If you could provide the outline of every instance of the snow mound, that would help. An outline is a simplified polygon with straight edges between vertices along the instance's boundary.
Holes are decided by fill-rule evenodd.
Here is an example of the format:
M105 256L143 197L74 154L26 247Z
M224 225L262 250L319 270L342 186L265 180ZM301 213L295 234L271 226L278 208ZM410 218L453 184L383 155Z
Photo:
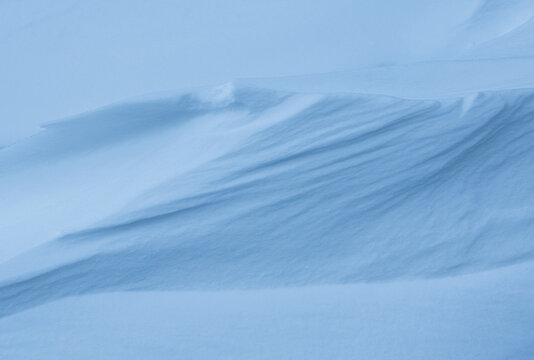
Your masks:
M533 259L534 246L527 241L534 230L534 166L531 160L534 155L534 91L526 89L483 92L464 98L434 100L413 100L377 95L339 94L301 94L232 85L199 94L187 94L160 100L117 105L47 126L42 133L0 151L1 169L8 169L0 189L9 189L4 215L12 226L4 230L16 245L2 252L12 259L1 265L0 309L3 316L55 299L76 294L124 290L227 289L346 283L401 278L424 278L493 269ZM40 225L28 230L27 221ZM5 184L19 184L16 189Z

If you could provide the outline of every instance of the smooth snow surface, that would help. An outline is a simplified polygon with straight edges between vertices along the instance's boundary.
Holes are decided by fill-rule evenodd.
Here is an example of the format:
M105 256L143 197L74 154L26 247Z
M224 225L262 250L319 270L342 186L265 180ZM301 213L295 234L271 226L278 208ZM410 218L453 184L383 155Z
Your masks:
M531 359L533 350L531 329L534 324L533 268L531 264L501 271L429 281L290 288L271 290L207 292L120 292L69 298L5 318L0 329L0 354L3 358L42 359L45 353L51 358L104 359L372 359L460 360Z
M419 8L441 24L417 41L420 46L434 36L435 42L427 54L420 54L405 43L399 45L407 55L381 56L379 51L350 70L335 71L344 66L312 67L318 74L302 75L289 65L285 70L264 67L256 73L232 72L236 80L219 85L136 97L45 124L31 136L23 137L15 131L5 138L17 139L0 150L0 359L526 359L534 359L534 26L534 5L529 1L459 1L434 3L412 0L392 8L404 11L408 22ZM34 4L24 31L13 28L10 37L35 27L64 24L53 18L62 14ZM107 101L166 88L156 75L150 86L112 87L99 99ZM357 4L373 15L393 0ZM85 109L73 94L59 112ZM24 109L15 101L5 109L28 116L39 101ZM74 15L87 5L57 1ZM133 2L126 18L145 8L140 2ZM38 100L61 99L61 91ZM244 56L235 64L253 67ZM386 29L374 39L391 39ZM7 1L0 6L18 8L19 3ZM313 13L329 7L319 2ZM403 28L408 39L416 30Z

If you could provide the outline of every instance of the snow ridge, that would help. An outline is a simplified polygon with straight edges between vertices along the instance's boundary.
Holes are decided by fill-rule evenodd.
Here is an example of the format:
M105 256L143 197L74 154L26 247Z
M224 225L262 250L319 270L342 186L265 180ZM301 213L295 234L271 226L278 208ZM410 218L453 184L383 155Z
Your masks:
M119 105L48 126L40 135L1 151L3 164L31 164L27 159L39 160L36 149L53 149L54 156L43 154L41 168L75 178L78 170L98 159L103 173L92 175L98 178L127 161L129 172L117 172L117 183L100 182L98 192L105 194L107 205L116 197L116 206L103 218L87 217L77 228L55 237L53 232L31 244L38 246L2 264L0 298L2 317L64 296L124 290L237 289L347 283L402 278L424 278L493 269L533 259L534 247L525 241L534 230L533 223L534 167L530 160L534 154L534 91L526 89L483 92L469 98L467 108L463 99L439 100L412 100L376 95L333 94L327 95L300 94L236 86L213 102L202 95L185 94L174 100ZM88 197L71 209L79 217L89 206L100 212L101 204ZM164 154L158 168L169 166L169 171L151 172L145 159ZM61 138L80 147L74 152L56 141ZM193 145L195 160L179 154ZM72 184L75 194L87 185L81 180ZM206 140L192 143L186 139L196 138L201 130ZM130 180L139 183L127 191L120 188ZM163 152L146 154L157 143ZM53 227L56 232L63 226L59 221ZM12 172L27 175L27 168ZM127 179L133 173L140 179ZM143 136L153 140L144 143Z

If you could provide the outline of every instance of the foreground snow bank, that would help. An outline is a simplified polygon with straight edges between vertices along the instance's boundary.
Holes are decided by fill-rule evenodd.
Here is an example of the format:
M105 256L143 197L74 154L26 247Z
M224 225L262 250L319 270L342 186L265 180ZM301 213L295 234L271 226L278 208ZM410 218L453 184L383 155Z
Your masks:
M277 289L273 290L202 292L142 292L112 293L70 298L32 309L0 320L0 358L32 360L66 358L87 359L263 359L346 359L473 360L532 359L534 336L531 330L534 325L533 265L528 264L471 275L437 280Z

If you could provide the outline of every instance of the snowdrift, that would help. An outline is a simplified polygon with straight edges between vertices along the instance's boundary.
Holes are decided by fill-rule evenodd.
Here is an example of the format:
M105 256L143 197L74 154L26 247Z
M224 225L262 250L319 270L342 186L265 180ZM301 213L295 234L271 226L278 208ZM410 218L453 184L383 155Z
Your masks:
M311 12L298 18L283 4L262 4L281 25L274 30L270 22L253 24L265 15L254 5L242 9L246 26L235 22L235 12L203 14L210 2L191 10L189 22L179 22L174 15L184 4L102 2L40 6L8 2L1 28L15 35L2 38L10 52L3 94L13 94L3 111L14 122L0 125L14 134L0 134L0 356L6 359L348 359L534 359L534 161L534 46L532 42L534 7L530 0L468 0L429 2L414 0L399 5L396 1L354 3L362 22L356 22L345 0L314 7L291 5ZM32 126L44 119L144 92L180 85L178 79L225 76L233 67L237 76L262 68L257 77L328 67L333 70L353 61L355 70L286 77L241 78L221 86L138 97L43 125L32 137L17 127ZM205 59L222 56L212 68L189 73L183 55L201 48L206 40ZM195 28L198 20L214 18L221 29L215 38L210 28L200 30L201 37L185 37L181 48L169 34ZM29 48L43 64L26 74L13 60ZM68 67L62 74L47 70L72 61L76 54L84 71ZM343 20L333 26L318 27L310 18L328 19L324 12ZM54 39L61 35L67 46L55 53L43 38ZM331 41L356 25L365 30L339 43ZM114 67L121 55L130 61L132 53L140 55L138 65ZM257 33L273 42L259 53ZM331 46L344 48L331 59L321 56ZM331 29L320 39L329 47L320 47L316 28ZM55 81L56 93L46 93L48 75ZM294 47L294 43L302 43L302 54L280 50ZM159 17L158 27L153 27L145 14ZM63 34L76 20L81 19L76 31ZM20 125L16 118L36 118ZM110 59L94 54L121 54ZM297 27L301 33L289 36Z
M1 311L4 316L35 305L66 296L117 290L234 289L344 283L402 278L425 278L488 270L533 259L534 247L528 240L533 233L534 157L534 90L487 91L465 98L438 100L412 100L376 95L334 94L301 94L227 85L217 89L165 99L118 105L47 126L42 133L1 151L2 168L10 171L3 180L19 183L21 178L42 179L40 186L23 188L10 194L40 207L27 215L42 211L40 234L27 229L27 221L12 230L12 239L20 239L20 254L2 265ZM69 215L49 212L66 201ZM65 215L77 219L77 230L65 222ZM6 216L25 216L10 207ZM59 177L51 184L48 176Z

